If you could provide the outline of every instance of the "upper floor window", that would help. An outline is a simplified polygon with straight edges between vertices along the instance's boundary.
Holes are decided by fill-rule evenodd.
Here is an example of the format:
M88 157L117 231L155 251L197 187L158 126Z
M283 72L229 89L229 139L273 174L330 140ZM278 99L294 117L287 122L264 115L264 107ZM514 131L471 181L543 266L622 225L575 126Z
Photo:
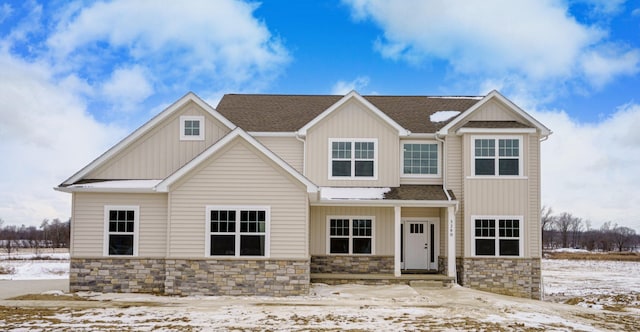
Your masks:
M349 179L355 179L359 178L372 179L376 177L377 163L377 139L330 139L330 178L340 179L344 178Z
M476 256L522 256L522 223L520 217L507 217L503 218L487 217L477 217L473 218L474 228L473 254Z
M139 206L105 206L105 245L104 254L108 256L137 256L137 251L139 220Z
M267 256L268 242L269 207L224 207L208 206L206 210L207 214L207 226L208 254L212 256Z
M473 147L473 160L472 165L473 169L472 174L478 176L522 176L522 160L521 137L502 137L496 138L472 137Z
M435 142L404 142L402 145L402 171L403 176L418 177L436 176L440 174L439 169L439 145Z
M180 140L204 140L204 116L180 116Z

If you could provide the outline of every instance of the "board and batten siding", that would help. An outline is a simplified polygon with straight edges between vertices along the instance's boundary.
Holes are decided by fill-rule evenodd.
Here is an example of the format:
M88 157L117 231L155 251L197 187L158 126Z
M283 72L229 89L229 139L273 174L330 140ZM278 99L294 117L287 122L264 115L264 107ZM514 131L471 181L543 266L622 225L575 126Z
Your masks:
M304 173L303 165L304 159L304 144L294 137L281 137L257 136L256 139L266 147L302 174Z
M346 217L374 217L374 243L375 255L394 255L394 209L390 207L348 207L336 206L332 207L314 206L310 208L310 251L311 255L327 255L326 241L328 236L327 223L327 216Z
M464 144L463 155L464 163L463 167L465 175L464 184L464 194L465 200L464 215L468 231L464 234L465 244L465 256L472 256L471 248L472 234L472 216L522 216L525 230L523 238L524 244L523 257L529 258L534 257L540 257L540 224L539 215L540 199L539 192L540 188L539 169L539 135L521 135L522 141L522 150L524 167L522 176L517 178L503 178L497 177L491 178L473 177L471 173L471 165L473 161L471 155L472 143L470 134L465 134L463 138Z
M208 250L205 246L205 234L207 218L205 210L207 205L234 206L270 206L270 258L308 258L307 233L308 199L305 187L248 143L240 138L236 139L188 174L180 181L170 187L169 258L198 258L207 257Z
M108 162L89 173L84 177L90 179L163 179L188 162L228 133L230 129L216 119L209 113L193 102L189 102L169 117L144 134L118 154L110 158ZM185 115L205 116L205 140L180 141L180 117Z
M71 249L71 257L75 258L92 257L103 257L105 220L105 206L112 205L139 206L139 224L133 227L138 227L138 257L164 257L166 252L167 208L167 194L138 194L116 193L73 193L72 232L73 245Z
M306 139L307 148L306 161L306 175L311 181L320 186L382 187L399 187L399 139L398 132L358 101L351 100L332 112L329 116L323 119L308 131ZM329 138L342 139L362 139L373 138L377 139L377 180L329 180L330 171L329 166Z
M462 137L455 135L447 135L445 139L445 146L444 150L446 154L446 185L447 189L452 190L456 199L459 203L457 211L455 215L456 223L456 255L461 257L464 253L464 240L465 221L464 217L465 205L465 194L463 189L464 181L464 173L463 152ZM448 237L444 236L441 243L445 243Z

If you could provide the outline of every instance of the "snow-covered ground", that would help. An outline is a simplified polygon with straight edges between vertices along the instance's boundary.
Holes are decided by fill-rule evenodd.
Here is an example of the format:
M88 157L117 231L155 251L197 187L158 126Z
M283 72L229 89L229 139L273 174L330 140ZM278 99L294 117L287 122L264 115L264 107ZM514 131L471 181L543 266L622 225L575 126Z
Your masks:
M69 301L77 298L55 291L39 295L45 297L0 301L0 325L6 330L110 330L117 329L143 331L150 330L179 331L283 330L287 331L310 330L364 330L368 331L415 330L520 330L534 329L562 331L576 330L589 331L616 330L632 330L640 325L640 312L637 297L640 291L640 263L627 262L543 260L543 272L547 302L536 301L492 294L455 286L450 289L413 288L405 285L385 286L371 286L351 285L333 286L313 284L310 295L284 298L262 297L176 297L130 294L79 293L81 301ZM0 260L0 267L11 265L16 271L13 278L41 279L66 277L55 271L65 270L59 264L68 268L68 256L61 255L62 261L48 260ZM571 305L554 303L576 298ZM622 299L623 294L636 296L635 300Z
M9 256L5 254L0 254L0 280L32 280L55 279L67 279L69 276L69 253L43 253L36 255L35 253L23 252L14 253Z

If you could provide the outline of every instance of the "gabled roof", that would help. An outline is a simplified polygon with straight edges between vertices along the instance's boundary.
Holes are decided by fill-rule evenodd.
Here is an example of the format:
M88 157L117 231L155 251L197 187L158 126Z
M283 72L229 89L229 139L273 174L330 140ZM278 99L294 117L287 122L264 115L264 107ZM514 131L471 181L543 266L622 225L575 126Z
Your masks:
M449 122L436 133L443 135L447 133L450 129L459 124L466 118L482 106L491 100L496 99L504 104L514 112L522 117L532 124L536 129L540 130L542 136L547 136L551 134L551 131L545 126L519 107L512 102L497 91L493 90L477 103Z
M347 103L349 100L354 99L363 104L376 115L396 130L400 136L408 136L411 132L404 128L374 105L365 99L355 91L351 91L337 102L320 114L297 131L300 135L305 136L308 130L323 120L341 106Z
M226 94L215 109L240 127L249 132L296 132L302 128L346 96L336 95L271 95L249 94ZM430 122L430 115L440 111L457 111L462 113L478 102L483 97L463 97L451 96L447 97L429 96L360 96L402 127L414 133L434 133L453 119L441 122Z
M168 177L158 184L155 189L159 192L167 192L170 186L217 152L236 138L241 138L253 146L276 164L293 177L305 185L308 193L314 193L318 191L318 187L292 167L246 132L239 127L237 127L221 139L193 159Z
M82 169L63 182L61 186L73 184L92 171L100 166L118 153L123 150L157 125L157 124L166 119L188 102L193 102L209 113L212 116L230 129L237 127L233 123L192 92L189 92L136 130L104 153Z

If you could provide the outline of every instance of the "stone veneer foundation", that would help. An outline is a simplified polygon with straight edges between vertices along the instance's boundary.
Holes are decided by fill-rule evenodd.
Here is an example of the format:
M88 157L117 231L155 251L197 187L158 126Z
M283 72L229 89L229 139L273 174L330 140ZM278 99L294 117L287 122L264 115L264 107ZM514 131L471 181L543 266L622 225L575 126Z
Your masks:
M88 259L72 258L70 264L70 292L83 291L108 292L139 293L145 293L164 294L164 289L165 264L164 259L142 259L120 258Z
M70 291L122 292L127 293L150 293L172 295L263 295L274 296L307 295L309 290L309 260L280 260L276 259L254 260L222 259L190 260L184 259L151 259L119 258L91 259L71 258Z
M316 255L311 257L311 273L343 273L366 274L394 274L394 256L373 256L369 255L365 256L331 255Z
M461 269L459 267L459 283L464 286L476 289L500 294L537 299L541 299L541 260L538 258L529 259L521 258L503 258L463 258Z

